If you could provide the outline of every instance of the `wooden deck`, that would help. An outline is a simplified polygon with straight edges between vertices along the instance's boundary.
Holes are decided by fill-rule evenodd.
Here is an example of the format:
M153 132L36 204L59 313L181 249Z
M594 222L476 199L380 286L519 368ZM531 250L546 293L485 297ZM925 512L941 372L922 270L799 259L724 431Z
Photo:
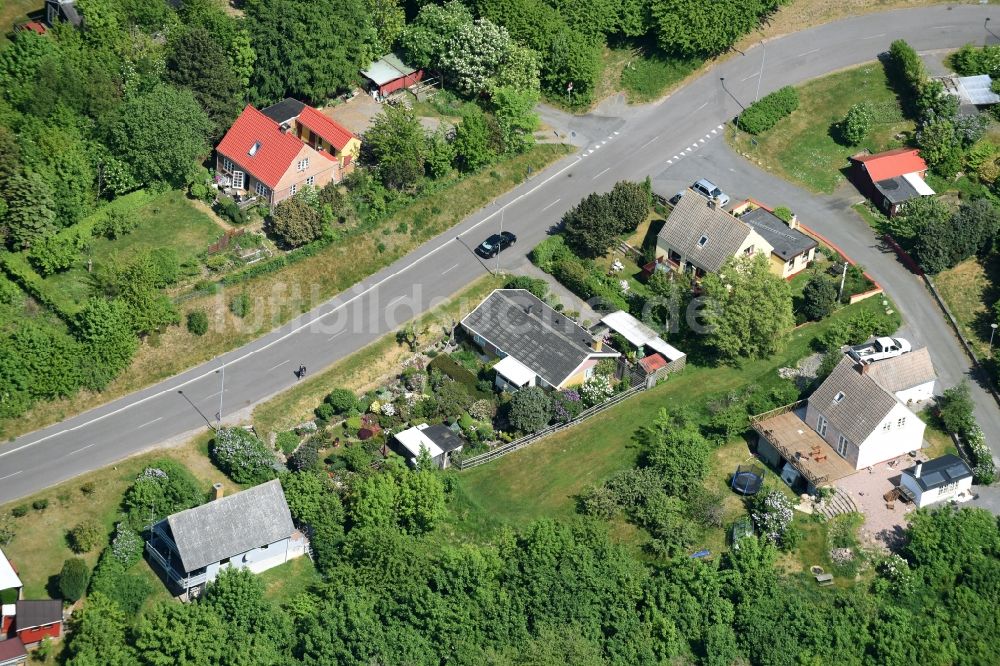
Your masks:
M783 413L779 413L762 420L754 419L752 425L756 431L781 453L783 457L815 486L829 483L856 473L854 467L844 459L804 421L798 412L803 410L790 410Z

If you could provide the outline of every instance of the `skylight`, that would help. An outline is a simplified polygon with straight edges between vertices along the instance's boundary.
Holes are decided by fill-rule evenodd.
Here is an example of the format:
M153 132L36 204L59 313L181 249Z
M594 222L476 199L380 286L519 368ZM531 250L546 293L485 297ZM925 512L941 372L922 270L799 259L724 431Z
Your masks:
M838 392L834 397L834 403L839 403L843 400L845 396L844 392Z
M252 147L249 149L248 154L250 156L254 156L258 151L261 147L262 143L258 141L254 143Z
M698 242L698 246L703 248L706 244L708 240L707 236L702 235Z

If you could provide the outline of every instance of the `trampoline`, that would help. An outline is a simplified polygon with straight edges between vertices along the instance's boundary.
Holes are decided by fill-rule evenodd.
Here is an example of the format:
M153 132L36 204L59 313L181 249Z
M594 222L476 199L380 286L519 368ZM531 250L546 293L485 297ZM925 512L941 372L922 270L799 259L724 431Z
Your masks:
M731 489L740 494L747 496L756 494L760 489L762 485L764 476L764 468L757 465L739 465L732 478L731 485Z

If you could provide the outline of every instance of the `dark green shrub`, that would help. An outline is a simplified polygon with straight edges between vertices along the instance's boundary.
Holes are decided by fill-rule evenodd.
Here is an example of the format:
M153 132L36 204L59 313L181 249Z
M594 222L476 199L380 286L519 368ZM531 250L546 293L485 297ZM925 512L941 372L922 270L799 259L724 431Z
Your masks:
M89 594L100 592L116 602L121 609L129 616L133 616L137 614L148 596L152 591L152 585L145 577L128 573L124 564L108 551L104 551L92 575L89 588Z
M198 309L187 314L187 329L193 334L199 336L204 335L208 329L208 318L205 311Z
M544 300L548 293L549 289L548 283L543 279L526 276L512 276L504 285L504 289L525 289L541 300Z
M779 121L797 109L799 102L797 90L790 86L786 86L758 100L740 114L738 124L740 128L752 134L760 134L769 130Z
M44 511L48 507L49 503L48 499L43 498L32 501L32 507L37 511Z
M532 251L530 257L533 262L543 270L547 272L552 272L554 263L565 257L571 257L572 253L566 245L564 237L560 234L556 234L547 238L537 245Z
M64 600L74 603L82 597L87 589L90 576L90 571L85 561L81 558L70 558L65 561L59 576L59 590Z
M182 465L170 459L162 459L153 462L142 471L125 493L122 502L122 507L128 517L128 523L133 529L142 530L148 525L171 514L201 504L205 497L205 493L191 473Z
M347 389L337 388L332 391L326 396L325 401L333 410L336 415L343 415L353 410L358 409L359 402L355 393Z
M93 234L96 236L102 236L112 240L117 239L134 231L139 225L139 219L135 212L131 210L120 210L116 209L110 211L93 226Z
M230 310L236 317L245 318L250 311L252 303L251 298L245 292L236 296L230 303Z
M336 414L332 406L325 402L319 405L314 411L316 418L321 421L326 422L332 421Z
M25 516L29 513L30 508L27 504L23 504L14 507L11 511L13 516L19 518Z
M291 431L286 431L278 434L275 443L276 448L287 455L291 455L291 454L299 444L300 440L299 436Z
M95 492L96 488L96 484L93 482L86 482L80 486L80 490L83 495L90 496Z
M93 549L101 542L105 535L104 530L100 524L93 520L89 520L81 523L72 528L68 534L68 538L71 549L77 553L84 553Z

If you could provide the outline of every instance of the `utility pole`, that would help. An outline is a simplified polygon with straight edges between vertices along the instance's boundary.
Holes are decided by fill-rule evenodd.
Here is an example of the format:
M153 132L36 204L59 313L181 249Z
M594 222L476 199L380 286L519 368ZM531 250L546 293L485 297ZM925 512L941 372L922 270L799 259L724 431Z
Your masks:
M838 302L842 297L845 285L847 269L848 270L849 263L845 260L844 265L840 287L838 295Z
M224 362L221 367L221 373L220 400L219 404L220 404L217 417L218 422L220 426L223 415L223 404L224 388L225 366Z
M765 50L763 39L759 42L762 49L762 57L760 69L754 102L756 103L758 101L763 74L766 55L766 48Z
M496 269L495 274L499 276L500 270L500 256L502 248L503 236L504 208L501 208L500 229L500 239L499 243L497 247L496 264Z

